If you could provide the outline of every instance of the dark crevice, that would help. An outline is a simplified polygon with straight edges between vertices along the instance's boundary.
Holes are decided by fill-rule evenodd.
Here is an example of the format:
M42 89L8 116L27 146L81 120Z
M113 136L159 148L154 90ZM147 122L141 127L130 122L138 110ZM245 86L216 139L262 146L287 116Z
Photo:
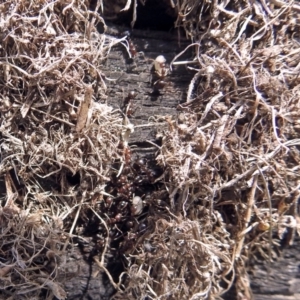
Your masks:
M140 1L137 1L136 14L137 12L137 18L135 23L133 29L147 30L162 31L169 31L174 28L174 24L176 20L177 16L176 8L172 8L169 1L155 0L147 0L144 6ZM103 15L105 22L110 22L116 25L128 27L131 27L131 23L133 19L133 0L129 10L125 11L120 11L125 7L126 1L122 4L116 3L114 1L107 0L103 1L104 6L104 10ZM95 8L94 1L91 1L91 5L90 7L93 11Z

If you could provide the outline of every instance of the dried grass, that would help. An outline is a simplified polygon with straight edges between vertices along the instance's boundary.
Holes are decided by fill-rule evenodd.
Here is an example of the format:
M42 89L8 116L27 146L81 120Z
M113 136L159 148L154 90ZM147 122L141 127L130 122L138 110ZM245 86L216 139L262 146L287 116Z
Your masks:
M104 192L105 184L109 179L108 173L114 160L123 158L117 148L120 140L123 118L121 114L105 103L106 91L105 77L101 71L101 65L114 45L122 43L122 39L113 38L97 32L96 27L99 22L104 22L98 14L88 10L89 1L6 1L0 5L1 58L0 62L1 84L0 104L1 108L1 154L0 175L5 179L7 194L1 212L1 271L10 274L2 277L0 286L6 294L17 299L31 298L39 294L42 288L59 299L66 299L66 294L55 280L59 263L57 258L62 250L68 245L69 237L68 231L71 235L77 222L75 213L80 211L82 206L93 197L100 197ZM76 188L68 183L67 176L80 176L80 186ZM54 252L54 257L48 257L49 250Z
M171 61L171 68L184 64L196 73L188 89L186 102L178 106L179 114L177 118L166 117L165 121L168 125L168 130L162 132L162 146L158 147L157 163L165 170L162 176L166 189L163 218L156 216L157 210L151 215L152 209L148 216L149 232L140 239L134 255L128 255L130 268L127 274L129 279L124 292L113 299L141 299L147 295L149 299L218 299L235 282L238 299L252 299L247 270L249 259L260 257L269 262L276 258L281 239L285 237L286 243L291 245L295 231L300 229L298 213L299 181L299 94L300 88L299 69L299 7L292 1L224 1L194 1L184 0L177 3L179 14L176 25L182 27L193 43ZM181 56L192 48L195 54L192 60L180 61Z

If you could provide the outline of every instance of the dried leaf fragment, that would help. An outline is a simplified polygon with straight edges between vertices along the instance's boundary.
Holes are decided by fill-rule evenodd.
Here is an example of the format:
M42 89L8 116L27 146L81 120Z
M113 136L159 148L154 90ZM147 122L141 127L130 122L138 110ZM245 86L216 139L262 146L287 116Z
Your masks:
M0 278L5 277L13 267L12 265L8 265L10 266L5 266L2 268L0 268Z
M63 289L56 283L52 281L48 281L46 284L46 286L48 286L51 290L56 298L60 300L63 300L67 298L67 294L64 289Z
M89 110L92 100L93 90L91 85L88 85L86 89L84 99L80 106L79 110L77 123L76 126L76 131L79 132L85 127L88 115Z

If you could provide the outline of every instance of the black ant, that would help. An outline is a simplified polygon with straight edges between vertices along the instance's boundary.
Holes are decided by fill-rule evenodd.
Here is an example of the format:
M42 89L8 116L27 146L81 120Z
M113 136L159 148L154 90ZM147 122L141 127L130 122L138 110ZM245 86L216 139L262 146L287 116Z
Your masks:
M138 159L134 161L133 166L134 170L137 172L137 176L135 177L135 181L140 184L143 183L150 183L150 184L154 183L155 179L157 176L156 172L152 169L149 169L147 162L143 159Z

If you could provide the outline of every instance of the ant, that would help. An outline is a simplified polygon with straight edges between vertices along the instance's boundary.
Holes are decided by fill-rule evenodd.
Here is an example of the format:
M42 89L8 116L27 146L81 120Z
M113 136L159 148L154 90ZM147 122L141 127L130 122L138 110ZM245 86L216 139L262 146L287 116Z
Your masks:
M130 37L130 33L129 31L125 31L123 34L127 36L127 38L129 49L130 54L133 59L137 54L137 50L135 46Z
M136 56L137 52L136 48L131 39L128 37L129 50L131 54L132 57L134 58Z
M155 80L153 84L153 87L155 91L157 91L164 88L167 84L167 82L163 80L165 79L165 78L168 74L168 70L166 66L166 60L164 56L162 55L158 55L154 61L154 70Z
M148 183L153 184L157 175L155 170L149 168L146 160L142 159L136 159L133 163L133 168L137 174L136 175L135 179L139 184L144 183Z
M154 61L154 69L156 74L160 79L164 79L167 75L168 73L168 69L166 67L166 60L164 56L163 55L159 55Z
M137 94L135 91L130 91L127 96L124 100L123 107L124 114L128 117L132 116L134 112L135 111L133 107L132 100L136 98Z

